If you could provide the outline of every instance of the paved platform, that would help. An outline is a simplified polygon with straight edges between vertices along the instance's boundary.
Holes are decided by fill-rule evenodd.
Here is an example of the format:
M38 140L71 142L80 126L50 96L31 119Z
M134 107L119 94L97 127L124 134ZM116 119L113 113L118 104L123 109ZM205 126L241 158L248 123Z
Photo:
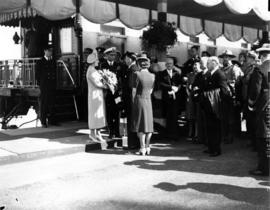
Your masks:
M87 127L87 123L78 122L69 122L61 124L61 126L54 126L46 128L42 128L40 127L16 129L2 130L0 132L0 165L24 161L43 158L60 155L89 151L95 149L99 149L103 146L98 143L94 142L87 142L88 138L89 130ZM114 145L114 141L108 141L110 147Z

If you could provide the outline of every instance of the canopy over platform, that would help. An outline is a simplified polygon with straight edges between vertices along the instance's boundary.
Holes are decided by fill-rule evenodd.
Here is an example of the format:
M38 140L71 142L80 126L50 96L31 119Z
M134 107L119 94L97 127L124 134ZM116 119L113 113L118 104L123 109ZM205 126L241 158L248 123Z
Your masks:
M211 39L215 39L223 34L229 41L236 41L243 38L248 42L253 43L261 37L261 31L265 29L270 20L270 13L268 10L268 0L176 0L167 0L167 20L170 22L175 22L180 30L185 34L190 36L194 36L204 31ZM81 4L80 11L81 15L91 22L103 24L114 20L118 18L122 23L131 28L136 29L141 29L149 24L153 19L157 19L157 8L158 0L81 0ZM31 17L34 17L38 15L50 20L61 20L69 18L76 13L75 0L2 0L0 3L0 24L13 26L18 25L18 20Z

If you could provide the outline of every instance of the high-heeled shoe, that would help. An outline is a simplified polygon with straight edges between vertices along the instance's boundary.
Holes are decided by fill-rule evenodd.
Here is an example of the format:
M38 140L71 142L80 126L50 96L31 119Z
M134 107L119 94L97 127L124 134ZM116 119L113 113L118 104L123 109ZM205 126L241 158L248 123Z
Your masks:
M151 149L152 148L148 147L146 149L146 155L150 155Z
M140 155L145 156L146 152L146 148L142 148L137 152L135 153L138 155Z

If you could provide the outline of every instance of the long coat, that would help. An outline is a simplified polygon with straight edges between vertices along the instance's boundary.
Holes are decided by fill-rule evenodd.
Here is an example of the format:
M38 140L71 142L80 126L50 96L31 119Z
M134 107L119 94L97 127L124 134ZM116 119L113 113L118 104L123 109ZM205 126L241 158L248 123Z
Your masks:
M86 76L88 87L88 119L89 129L98 129L106 126L106 118L105 105L103 89L105 88L104 84L101 81L101 76L96 70L93 66L89 66L87 71Z
M269 112L270 108L269 89L269 84L270 64L270 60L265 60L262 64L259 68L260 69L255 69L250 79L249 88L250 90L248 102L250 107L251 107L255 110L256 116L256 123L257 127L256 132L256 136L259 138L269 138L270 128L269 123L270 117Z

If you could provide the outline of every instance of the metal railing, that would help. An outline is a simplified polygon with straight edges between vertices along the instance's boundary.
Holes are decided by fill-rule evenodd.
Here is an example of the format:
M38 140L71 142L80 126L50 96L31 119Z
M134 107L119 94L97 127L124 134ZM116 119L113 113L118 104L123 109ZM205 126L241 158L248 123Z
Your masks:
M8 60L0 61L0 87L37 87L36 77L35 72L37 61L41 59L39 58L22 58L24 59Z
M0 87L13 88L11 87L18 88L23 88L25 87L30 88L34 88L38 87L36 79L36 68L37 62L42 58L22 58L24 59L6 60L0 60ZM78 77L79 59L78 55L62 55L57 62L57 89L72 89L77 86Z

